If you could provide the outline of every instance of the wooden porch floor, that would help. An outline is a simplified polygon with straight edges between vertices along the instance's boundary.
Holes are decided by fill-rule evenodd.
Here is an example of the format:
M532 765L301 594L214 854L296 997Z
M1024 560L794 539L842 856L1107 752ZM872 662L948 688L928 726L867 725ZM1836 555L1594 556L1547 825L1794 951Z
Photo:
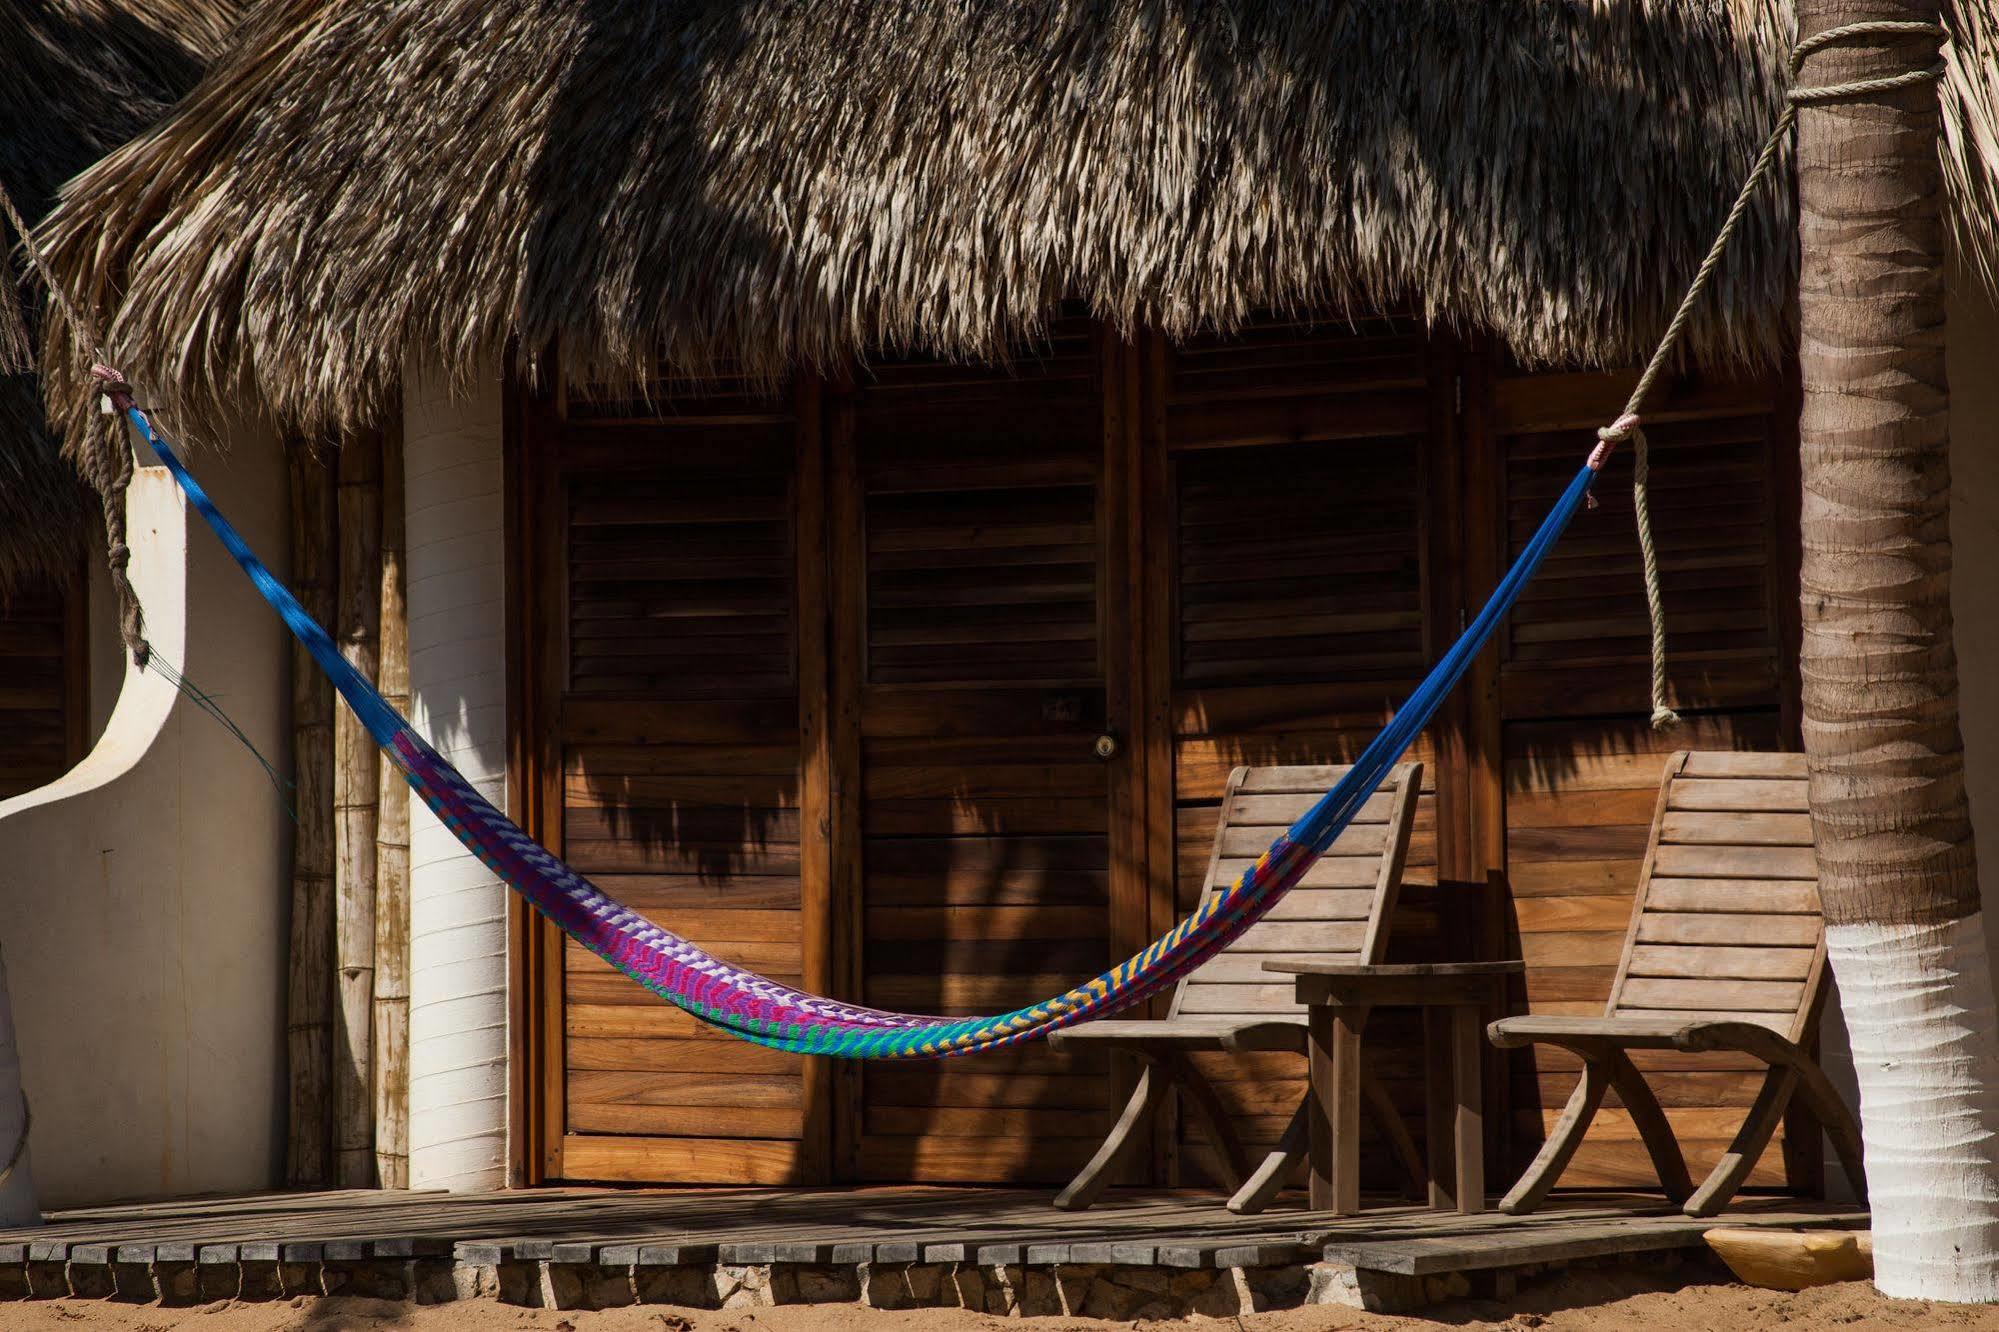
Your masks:
M869 1275L896 1268L902 1300L950 1304L954 1274L963 1269L986 1293L1011 1270L1024 1290L1030 1273L1043 1273L1051 1311L1076 1312L1062 1283L1071 1276L1156 1268L1207 1290L1227 1273L1249 1274L1303 1302L1323 1281L1305 1274L1340 1270L1348 1288L1337 1302L1366 1303L1367 1289L1417 1291L1439 1274L1514 1271L1573 1261L1698 1247L1711 1225L1865 1226L1866 1213L1848 1206L1774 1197L1746 1197L1719 1220L1687 1219L1655 1194L1566 1193L1533 1217L1441 1214L1392 1201L1353 1218L1331 1218L1285 1202L1258 1217L1232 1217L1212 1193L1120 1192L1086 1214L1057 1212L1047 1191L902 1187L833 1189L533 1190L467 1195L398 1192L276 1193L58 1211L39 1229L0 1231L0 1297L236 1298L329 1292L355 1281L371 1292L431 1299L491 1294L520 1303L626 1303L647 1298L646 1273L679 1273L668 1302L780 1303L792 1298L868 1299ZM800 1297L796 1272L818 1273L817 1284Z

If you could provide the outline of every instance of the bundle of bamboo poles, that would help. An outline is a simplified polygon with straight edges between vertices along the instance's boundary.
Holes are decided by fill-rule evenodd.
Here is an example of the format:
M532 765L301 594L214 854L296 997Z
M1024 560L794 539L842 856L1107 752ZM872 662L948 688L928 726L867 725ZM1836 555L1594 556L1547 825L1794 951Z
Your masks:
M294 646L292 668L296 826L293 855L288 1004L289 1112L287 1178L294 1187L407 1187L408 1178L409 809L407 787L350 711L337 706L330 684L303 649ZM293 588L308 611L331 627L345 657L400 710L408 709L407 627L403 596L403 484L400 434L391 431L350 435L335 446L293 445L291 456Z

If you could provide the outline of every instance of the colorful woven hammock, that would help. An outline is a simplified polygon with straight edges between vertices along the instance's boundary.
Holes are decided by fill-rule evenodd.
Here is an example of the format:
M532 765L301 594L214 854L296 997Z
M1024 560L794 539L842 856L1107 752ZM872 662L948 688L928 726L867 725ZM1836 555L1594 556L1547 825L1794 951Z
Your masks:
M940 1058L1013 1045L1089 1019L1103 1017L1158 993L1209 959L1269 911L1340 834L1455 686L1587 497L1604 449L1580 469L1476 618L1342 778L1264 853L1233 887L1208 898L1196 913L1111 970L1043 1002L995 1016L954 1018L883 1012L801 992L718 959L613 900L536 843L471 787L343 657L327 634L259 560L116 380L108 392L253 583L315 660L426 804L480 860L567 934L646 988L697 1017L751 1042L796 1053L882 1059Z

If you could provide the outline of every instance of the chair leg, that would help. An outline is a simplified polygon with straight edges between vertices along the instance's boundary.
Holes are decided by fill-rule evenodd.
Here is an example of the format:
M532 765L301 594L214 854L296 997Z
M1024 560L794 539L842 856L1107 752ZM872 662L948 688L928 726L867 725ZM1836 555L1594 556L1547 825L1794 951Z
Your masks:
M1609 1086L1609 1073L1599 1056L1586 1056L1583 1077L1535 1159L1500 1203L1500 1211L1514 1215L1525 1214L1539 1207L1573 1157Z
M1687 1216L1707 1218L1720 1212L1732 1198L1766 1148L1798 1084L1798 1074L1789 1067L1769 1068L1757 1099L1725 1152L1698 1189L1687 1198L1682 1209Z
M1119 1167L1136 1147L1149 1139L1148 1127L1158 1106L1171 1091L1173 1080L1168 1070L1155 1060L1146 1058L1137 1085L1116 1125L1092 1158L1054 1200L1054 1206L1063 1210L1085 1210L1094 1204L1115 1176Z
M1866 1202L1867 1194L1861 1133L1852 1113L1824 1073L1815 1063L1801 1062L1791 1066L1798 1076L1796 1092L1816 1119L1830 1141L1859 1201Z
M1235 1132L1231 1118L1211 1083L1190 1058L1175 1053L1166 1060L1172 1079L1179 1083L1189 1107L1220 1154L1224 1188L1232 1193L1241 1188L1249 1172L1243 1147Z
M1692 1182L1676 1137L1655 1096L1625 1052L1614 1048L1606 1058L1611 1081L1640 1135L1668 1197L1675 1202L1684 1202L1693 1191Z
M1300 1102L1277 1143L1227 1203L1228 1211L1238 1215L1260 1214L1279 1194L1292 1168L1305 1159L1308 1149L1309 1093Z
M1370 1072L1363 1068L1360 1076L1361 1092L1373 1118L1392 1148L1404 1173L1408 1197L1413 1201L1423 1201L1427 1196L1430 1176L1422 1155L1417 1148L1402 1116L1386 1089Z

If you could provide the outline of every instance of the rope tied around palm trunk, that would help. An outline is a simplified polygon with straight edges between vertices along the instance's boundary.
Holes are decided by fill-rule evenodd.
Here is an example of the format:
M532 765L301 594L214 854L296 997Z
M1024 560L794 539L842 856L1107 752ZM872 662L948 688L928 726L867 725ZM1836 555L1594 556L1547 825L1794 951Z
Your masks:
M129 576L130 552L124 503L134 471L133 453L115 428L87 428L77 446L77 470L99 496L104 528L107 569L118 609L121 638L135 665L144 669L152 653L144 634L143 612ZM18 237L51 302L61 311L79 345L90 352L94 362L103 362L102 342L93 319L71 302L34 240L29 225L4 187L0 183L0 210Z
M1649 446L1641 427L1640 408L1660 376L1757 190L1771 172L1801 105L1823 104L1935 82L1946 70L1940 59L1926 68L1835 85L1789 89L1781 112L1722 225L1616 421L1598 430L1598 444L1588 460L1592 470L1600 471L1617 444L1629 438L1633 452L1633 502L1650 628L1652 727L1661 731L1681 721L1668 702L1664 615L1660 573L1649 508ZM1944 41L1949 32L1936 23L1876 19L1837 26L1798 41L1791 54L1790 73L1794 81L1806 57L1830 45L1865 37L1924 37Z

